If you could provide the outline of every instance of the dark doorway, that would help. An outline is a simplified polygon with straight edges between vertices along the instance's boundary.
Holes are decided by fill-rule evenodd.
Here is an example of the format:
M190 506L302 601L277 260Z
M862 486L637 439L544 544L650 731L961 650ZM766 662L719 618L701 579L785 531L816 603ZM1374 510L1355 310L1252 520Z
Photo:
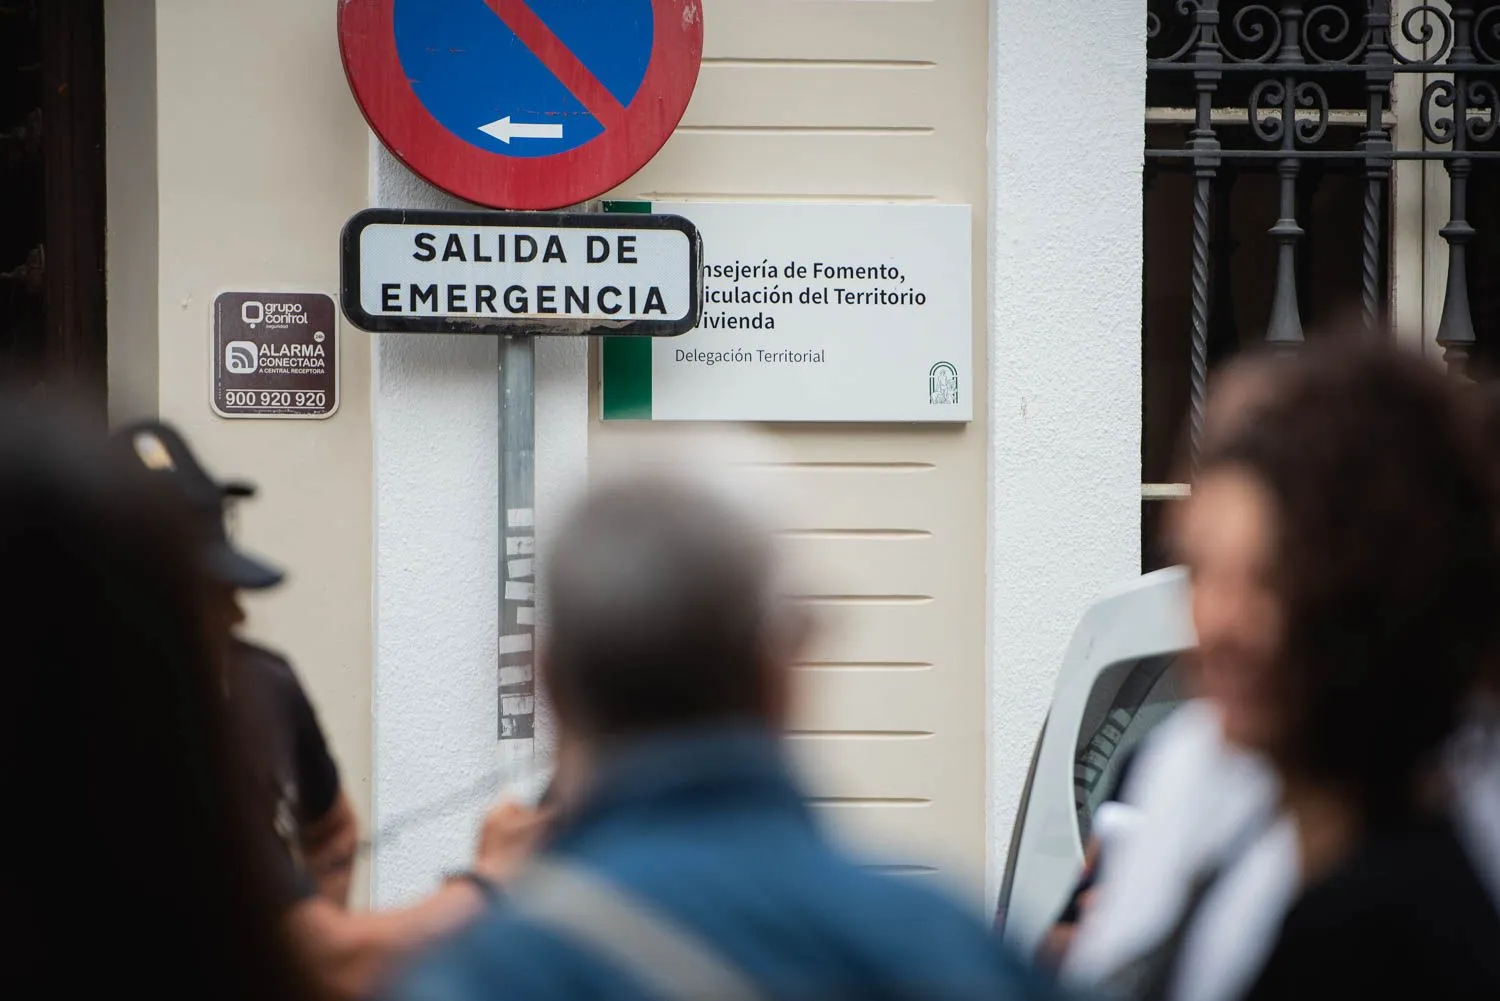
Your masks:
M106 402L104 60L102 0L0 0L0 380L7 388L33 395L68 395L102 418Z

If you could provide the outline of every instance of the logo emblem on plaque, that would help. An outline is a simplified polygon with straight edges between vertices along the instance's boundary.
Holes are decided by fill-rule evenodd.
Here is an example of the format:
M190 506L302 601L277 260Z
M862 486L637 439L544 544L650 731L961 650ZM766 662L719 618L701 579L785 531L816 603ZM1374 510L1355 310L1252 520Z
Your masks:
M252 374L258 371L258 347L253 341L230 341L226 346L224 363L226 371L236 374Z
M955 366L947 362L937 362L929 371L929 401L931 405L953 405L959 403L959 381Z

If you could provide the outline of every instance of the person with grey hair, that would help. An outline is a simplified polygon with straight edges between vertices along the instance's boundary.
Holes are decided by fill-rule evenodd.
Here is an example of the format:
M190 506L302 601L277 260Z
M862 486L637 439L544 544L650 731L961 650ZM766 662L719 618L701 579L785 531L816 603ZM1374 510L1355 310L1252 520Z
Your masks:
M766 998L1006 999L1042 997L1046 991L1008 959L980 919L921 886L860 867L821 835L789 766L780 733L790 713L791 667L814 628L805 606L792 599L775 537L758 515L723 491L661 468L647 468L592 490L558 529L543 578L550 618L538 662L541 682L555 709L570 788L543 851L503 892L499 907L420 962L389 992L393 1001L476 1001L489 998L733 1001Z

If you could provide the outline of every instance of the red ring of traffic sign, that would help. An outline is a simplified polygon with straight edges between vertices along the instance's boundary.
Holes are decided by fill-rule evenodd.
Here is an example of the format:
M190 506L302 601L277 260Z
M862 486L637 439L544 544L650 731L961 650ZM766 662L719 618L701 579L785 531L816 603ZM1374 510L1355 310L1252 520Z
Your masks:
M439 123L414 92L399 57L394 26L395 0L342 0L339 16L339 36L345 71L356 100L371 128L392 153L418 175L458 198L495 208L548 210L573 205L599 196L632 177L660 150L681 120L694 88L703 55L702 0L651 0L654 19L652 54L642 83L625 111L624 119L584 146L549 157L521 158L493 153L467 142Z

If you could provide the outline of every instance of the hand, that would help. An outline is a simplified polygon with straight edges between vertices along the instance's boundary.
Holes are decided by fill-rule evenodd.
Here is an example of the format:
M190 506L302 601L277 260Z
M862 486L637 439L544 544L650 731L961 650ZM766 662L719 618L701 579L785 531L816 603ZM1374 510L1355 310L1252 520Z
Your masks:
M1076 934L1077 925L1072 923L1057 923L1050 928L1039 945L1035 959L1036 964L1043 969L1053 973L1060 970Z
M1101 850L1101 840L1097 837L1091 837L1086 845L1082 872L1084 876L1090 875L1095 867Z
M338 906L347 908L354 866L359 846L359 824L353 808L346 795L341 793L324 816L302 826L299 833L305 867L316 883L320 893Z
M535 852L552 818L551 810L531 809L513 801L494 807L482 821L474 868L477 873L499 884L503 884L513 877Z

